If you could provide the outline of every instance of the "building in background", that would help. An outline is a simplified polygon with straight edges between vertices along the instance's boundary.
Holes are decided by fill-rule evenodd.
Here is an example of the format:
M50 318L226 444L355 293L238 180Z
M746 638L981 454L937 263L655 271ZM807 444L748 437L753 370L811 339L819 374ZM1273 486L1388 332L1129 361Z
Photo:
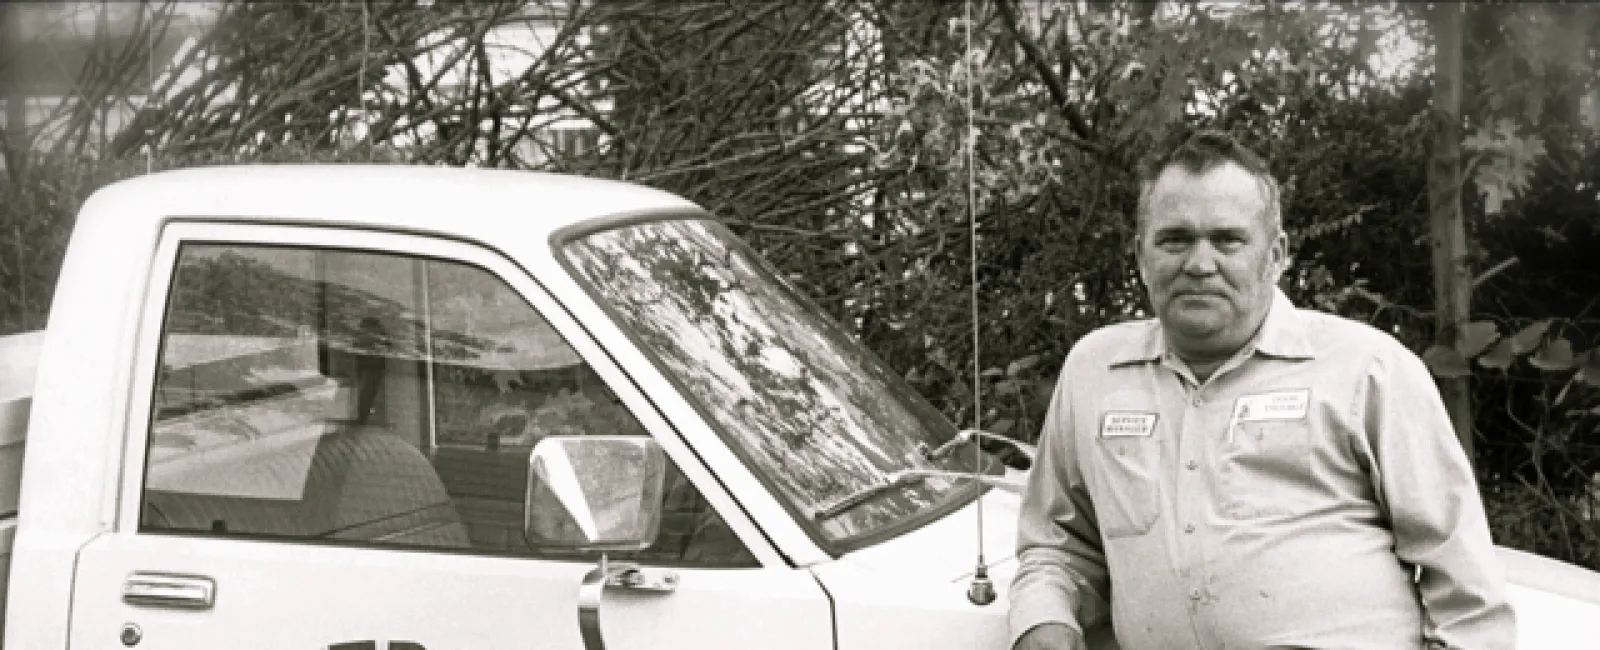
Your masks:
M154 10L146 3L118 2L66 2L48 3L0 2L0 112L0 128L5 128L4 156L0 156L0 169L13 164L19 151L57 150L58 146L92 155L131 120L133 115L149 102L149 92L161 75L167 74L186 48L192 48L214 22L219 4L203 2L178 2L160 10L172 12L164 29L149 30ZM60 136L73 121L90 120L83 142L61 143Z

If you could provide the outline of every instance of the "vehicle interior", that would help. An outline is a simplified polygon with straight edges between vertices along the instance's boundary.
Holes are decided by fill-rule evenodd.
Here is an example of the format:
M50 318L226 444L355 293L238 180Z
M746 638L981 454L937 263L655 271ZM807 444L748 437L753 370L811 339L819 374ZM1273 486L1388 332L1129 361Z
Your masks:
M155 532L291 539L593 561L599 554L537 547L524 534L524 508L532 447L551 435L649 435L609 388L531 309L495 278L476 268L433 269L432 278L456 278L456 288L432 293L459 296L464 282L517 311L518 327L487 334L452 323L450 306L415 290L413 304L392 305L408 296L389 287L387 300L344 297L370 277L422 278L415 268L445 263L365 254L317 253L304 267L318 274L301 289L310 296L272 314L259 313L275 299L253 300L249 318L217 316L219 300L206 287L192 293L185 282L213 285L219 272L266 277L232 281L228 290L279 291L288 284L283 253L247 257L248 264L218 264L226 255L202 254L178 273L164 333L140 529ZM610 557L670 565L722 567L755 566L753 557L682 473L669 466L659 537L644 551ZM263 337L260 322L294 322L298 327ZM521 351L532 342L555 351ZM457 312L483 313L481 305Z

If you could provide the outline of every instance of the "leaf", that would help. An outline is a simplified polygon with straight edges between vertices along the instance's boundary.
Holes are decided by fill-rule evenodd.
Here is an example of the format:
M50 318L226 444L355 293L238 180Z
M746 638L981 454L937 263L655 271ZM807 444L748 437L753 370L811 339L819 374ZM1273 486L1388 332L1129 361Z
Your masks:
M1498 339L1500 335L1496 324L1491 321L1474 321L1463 326L1456 342L1456 349L1464 358L1471 358L1480 354Z
M1542 139L1536 136L1522 136L1516 133L1516 124L1510 119L1501 119L1484 123L1476 133L1464 140L1463 147L1469 151L1483 155L1484 160L1474 171L1474 182L1483 194L1486 214L1493 216L1501 212L1503 203L1515 198L1527 189L1536 161L1545 155L1546 149Z
M1014 377L1036 366L1042 359L1042 355L1035 354L1015 360L1009 364L1006 370L1006 375Z
M1512 352L1519 355L1531 352L1537 348L1542 338L1551 325L1551 321L1547 319L1530 324L1512 337Z
M1586 126L1592 131L1600 131L1600 96L1590 94L1581 98L1579 104L1579 111L1582 122Z
M1455 349L1439 345L1434 345L1427 349L1423 355L1423 359L1433 375L1443 378L1456 378L1470 376L1471 371L1464 358Z
M1529 362L1537 368L1549 372L1569 370L1573 367L1573 354L1571 342L1562 336L1548 342L1542 346L1537 354L1529 358Z
M999 368L991 368L984 370L981 374L981 376L986 378L999 377L1004 376L1003 371Z
M1007 379L996 383L995 388L995 395L1013 395L1019 392L1021 386L1021 382L1015 379Z
M985 430L991 433L1002 435L1008 433L1016 424L1015 420L1009 419L1004 419L996 422Z
M1504 370L1509 368L1514 358L1512 350L1513 343L1511 338L1502 338L1488 353L1477 358L1477 362L1483 367L1490 369Z
M1593 386L1600 386L1600 346L1585 352L1576 362L1580 369L1577 375L1578 379Z

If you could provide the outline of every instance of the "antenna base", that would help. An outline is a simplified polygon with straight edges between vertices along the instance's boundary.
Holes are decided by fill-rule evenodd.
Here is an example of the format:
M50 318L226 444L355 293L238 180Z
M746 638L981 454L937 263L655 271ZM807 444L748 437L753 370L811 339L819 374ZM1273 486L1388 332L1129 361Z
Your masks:
M968 601L975 605L984 606L991 604L996 600L997 596L995 588L984 567L980 566L974 576L967 592Z

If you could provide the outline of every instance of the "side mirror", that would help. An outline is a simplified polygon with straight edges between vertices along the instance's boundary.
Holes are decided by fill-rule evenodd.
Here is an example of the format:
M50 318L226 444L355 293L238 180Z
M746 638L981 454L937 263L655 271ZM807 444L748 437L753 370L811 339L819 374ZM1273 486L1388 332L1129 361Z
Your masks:
M530 545L544 549L609 552L642 550L652 545L659 534L666 467L665 455L653 439L639 436L552 436L539 441L530 453L523 528Z

